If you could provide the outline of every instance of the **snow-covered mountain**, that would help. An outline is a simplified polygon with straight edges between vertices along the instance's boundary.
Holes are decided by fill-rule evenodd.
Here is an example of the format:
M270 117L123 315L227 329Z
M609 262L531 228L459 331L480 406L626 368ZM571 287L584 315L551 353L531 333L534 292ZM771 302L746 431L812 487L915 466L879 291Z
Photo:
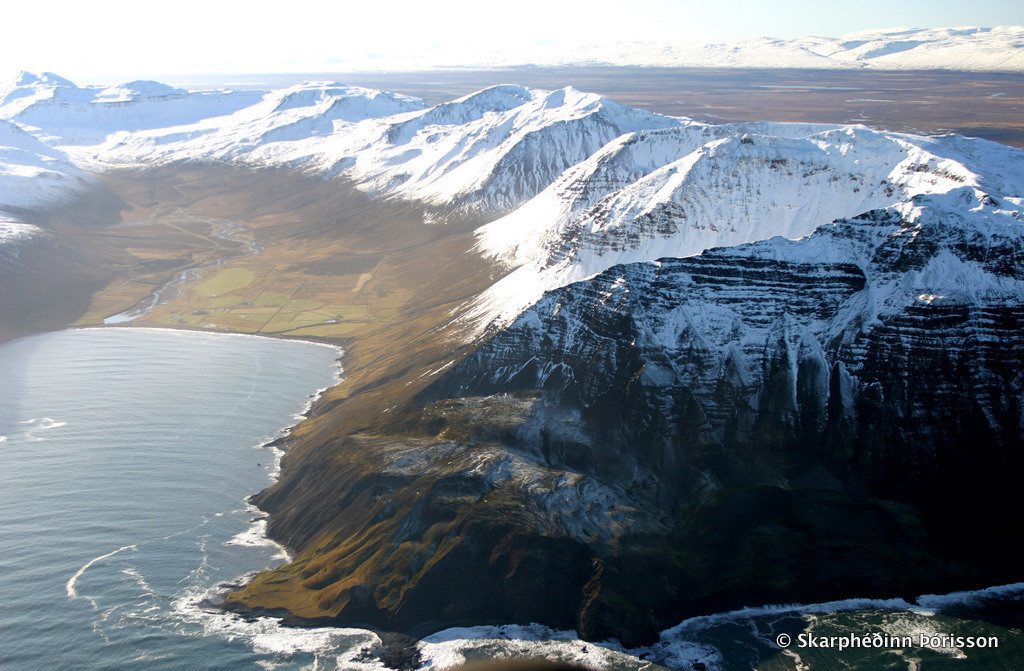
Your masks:
M370 138L356 136L352 144L327 145L318 158L321 165L339 169L351 164L345 171L374 192L420 200L442 209L469 203L490 212L512 209L547 186L556 177L619 135L641 128L661 128L680 124L676 119L626 107L598 95L583 93L571 88L549 92L517 86L498 86L404 117L386 119L372 129Z
M91 145L104 141L108 135L121 131L131 132L194 123L209 117L224 115L254 104L263 97L264 92L235 90L187 91L151 81L135 81L111 87L94 86L82 87L52 73L35 74L22 72L14 81L0 89L0 118L17 123L52 145Z
M257 164L302 163L309 160L310 146L316 147L328 137L348 134L359 122L428 108L424 101L407 96L333 83L307 83L267 93L257 102L228 115L215 116L193 124L181 124L135 133L118 133L98 153L101 159L122 164L193 160L233 160Z
M790 41L791 48L802 49L826 58L832 63L844 63L866 68L908 70L943 69L954 70L1024 72L1024 26L1003 26L990 28L970 27L927 29L870 30L851 33L838 38L820 38L808 37Z
M88 188L94 180L80 169L62 152L43 143L13 123L0 120L0 242L27 237L33 234L37 228L22 221L22 214L27 210L62 202Z
M810 36L788 39L761 37L726 43L705 43L696 41L661 43L613 43L574 48L539 46L522 53L477 54L474 65L497 67L521 65L601 65L679 67L851 69L855 68L894 70L935 70L1024 72L1024 26L1000 26L991 28L969 27L923 29L904 28L858 31L834 38Z
M981 331L1006 328L981 318L986 309L1019 304L1024 296L1024 197L993 196L978 185L958 184L942 194L916 195L898 204L831 221L799 239L777 236L742 245L720 246L697 255L618 264L593 277L546 293L489 343L447 375L467 395L518 384L548 388L553 375L561 385L579 385L581 393L598 393L605 385L592 377L621 370L619 362L597 363L627 349L640 357L634 384L704 386L702 394L714 394L719 374L753 389L763 386L774 347L785 345L794 381L800 357L829 355L829 365L841 359L852 371L875 365L863 344L886 324L915 317L940 318L953 311L981 320L973 332L977 347L990 340ZM613 348L603 349L602 322L630 329ZM564 365L571 357L588 371L566 372ZM903 334L905 343L928 334L909 329ZM700 367L682 361L702 357Z
M998 198L1024 196L1016 177L1024 173L1024 152L993 143L959 137L925 138L872 131L866 128L760 123L717 126L694 125L657 131L642 131L617 138L589 159L568 170L539 195L510 214L479 229L479 249L516 269L486 292L477 308L483 324L506 323L545 291L591 276L616 264L692 255L713 247L725 247L780 236L794 240L837 218L853 216L865 211L909 202L915 195L948 192L967 184L985 189Z
M516 86L496 86L431 108L417 99L365 89L335 85L307 84L271 94L258 104L234 114L190 125L120 136L98 150L98 160L120 164L157 161L229 159L257 165L284 164L331 174L344 174L372 193L418 200L443 210L466 208L488 211L509 210L540 191L566 169L584 159L621 134L643 128L664 128L682 124L680 120L626 107L605 98L568 88L551 92Z
M523 407L504 443L513 456L488 473L495 489L534 513L518 525L521 535L539 534L562 541L566 557L581 543L591 550L575 567L560 565L558 578L600 584L600 597L580 604L580 630L593 637L635 635L632 623L647 622L649 637L688 604L776 602L799 595L839 596L852 583L862 592L898 593L912 581L950 581L940 562L959 553L932 524L994 517L987 530L1012 515L1022 443L1024 340L1024 225L1021 198L996 198L976 186L961 185L942 193L836 220L797 240L774 238L681 258L616 265L594 277L549 292L421 394L421 402L439 437L476 434L488 448L516 401ZM565 470L558 485L573 484L571 516L559 506L565 492L515 462L518 458L536 469ZM439 450L417 473L440 467L451 453ZM902 501L888 510L866 492ZM991 530L971 536L1006 548ZM595 555L605 570L587 573ZM395 542L416 541L410 533Z
M65 153L43 143L14 124L0 120L0 208L32 208L60 200L89 183L90 179Z
M513 85L496 86L434 107L411 97L334 83L308 83L275 92L186 92L153 82L138 82L110 88L79 88L55 75L24 75L0 96L0 113L53 144L80 143L65 150L93 169L181 161L234 161L252 165L284 165L329 175L342 174L370 193L424 202L439 221L452 212L498 219L480 229L480 251L516 270L481 297L474 311L478 326L507 323L546 291L588 277L616 264L695 254L705 249L746 243L779 235L795 239L834 219L904 202L916 194L945 192L968 183L1008 197L1020 196L1012 181L997 176L1021 174L1020 152L986 142L952 138L928 139L852 127L762 123L710 125L628 108L600 96L570 89L544 91Z

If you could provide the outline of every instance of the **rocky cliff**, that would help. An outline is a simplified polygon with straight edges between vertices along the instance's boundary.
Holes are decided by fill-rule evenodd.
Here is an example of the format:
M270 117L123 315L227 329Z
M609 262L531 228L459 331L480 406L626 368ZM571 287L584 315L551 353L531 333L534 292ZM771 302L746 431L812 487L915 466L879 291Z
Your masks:
M798 241L778 238L689 257L615 266L593 278L549 292L511 324L424 390L386 436L349 435L329 462L310 465L260 501L272 511L301 488L318 497L340 481L344 492L329 515L345 520L334 537L316 540L299 568L269 574L268 583L300 581L321 614L415 631L463 620L534 621L577 628L586 638L618 637L628 645L647 641L688 614L767 602L908 594L1015 579L1013 526L1022 502L1013 483L1023 461L1024 241L1019 212L967 186L942 196L917 197L908 207L876 210L835 222ZM309 532L328 521L299 514L287 526ZM300 546L312 536L289 538Z

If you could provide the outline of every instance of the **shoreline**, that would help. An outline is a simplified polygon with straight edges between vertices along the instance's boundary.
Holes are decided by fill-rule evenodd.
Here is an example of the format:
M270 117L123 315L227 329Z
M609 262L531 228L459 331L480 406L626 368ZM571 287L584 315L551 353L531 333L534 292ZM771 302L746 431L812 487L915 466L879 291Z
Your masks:
M68 648L47 651L32 635L47 636L25 618L11 628L23 627L31 644L17 652L27 660L103 647L96 626L130 640L164 641L169 654L190 654L194 634L211 639L200 648L227 651L231 647L185 603L213 585L287 560L264 535L260 514L246 499L275 480L282 439L303 419L316 399L342 376L341 351L286 345L279 341L239 340L176 333L121 330L46 332L4 349L11 393L5 405L5 425L19 428L4 453L24 466L7 469L7 498L17 496L17 506L9 507L4 529L12 562L25 552L38 553L38 565L18 559L29 574L43 576L36 587L22 577L23 590L12 590L12 597L37 602L38 614L54 607L53 599L33 600L33 595L53 594L62 618L78 621L64 628ZM54 497L81 502L79 509L61 504L71 514L92 519L64 533L84 541L68 548L43 525L25 527L22 507L35 512ZM21 420L48 415L69 428L36 439ZM121 667L136 653L111 650L110 655L88 652L97 663ZM47 477L43 467L54 464L81 464ZM162 631L155 639L147 634L148 621ZM31 551L29 543L49 546ZM174 642L178 632L193 632ZM254 660L268 657L256 649Z
M292 336L276 333L254 333L225 330L219 330L183 325L174 325L164 324L154 325L143 323L121 322L123 323L70 325L62 328L28 334L11 340L0 342L10 342L17 339L34 335L70 330L109 329L113 328L159 330L182 332L200 333L215 336L266 338L295 342L304 342L309 344L334 348L339 351L339 356L343 356L345 351L344 345L340 344L338 339L316 336ZM318 395L336 385L317 391Z
M986 608L998 610L998 604L1024 598L1024 581L972 590L935 594L922 594L910 600L902 599L851 598L817 603L768 604L694 616L661 631L659 641L648 646L627 648L616 640L586 641L578 638L578 632L557 630L540 624L480 623L455 623L427 634L385 631L364 623L338 623L334 618L300 618L283 609L269 609L234 604L230 606L206 600L197 605L234 616L247 623L258 623L263 619L272 619L280 626L295 631L319 632L323 630L339 632L362 631L376 636L380 641L367 653L395 671L414 671L427 661L427 669L438 662L431 647L450 645L449 651L473 650L474 643L484 644L495 639L544 646L572 645L585 652L590 648L601 650L607 655L621 654L642 662L654 663L678 670L703 668L728 669L720 648L705 641L703 636L718 627L740 625L758 631L763 627L773 631L779 620L796 619L803 621L810 631L823 616L871 617L888 614L931 621L938 616L973 621L971 614L957 614L957 609L976 610L977 621L984 621ZM848 632L859 636L872 633L871 623L862 623L863 631ZM543 647L533 649L533 654L543 656ZM752 633L753 637L760 640L760 634Z
M257 334L228 331L215 331L194 327L182 327L163 325L155 326L127 323L79 325L30 333L6 340L0 340L0 347L23 339L66 331L119 329L124 330L144 330L189 333L228 338L237 337L266 338L330 348L337 354L332 365L333 373L332 384L315 390L306 399L300 411L292 416L293 422L278 429L277 434L253 445L253 449L269 448L273 457L273 466L269 474L271 481L267 486L271 486L279 480L282 468L281 463L287 452L287 444L293 433L303 422L315 416L314 407L329 391L345 381L345 370L343 362L346 352L343 346L335 342L314 337L301 337L276 334ZM264 530L261 535L287 555L287 562L293 557L292 551L283 544L267 535ZM246 496L243 502L261 513L265 521L271 515L250 501L260 493L255 492Z

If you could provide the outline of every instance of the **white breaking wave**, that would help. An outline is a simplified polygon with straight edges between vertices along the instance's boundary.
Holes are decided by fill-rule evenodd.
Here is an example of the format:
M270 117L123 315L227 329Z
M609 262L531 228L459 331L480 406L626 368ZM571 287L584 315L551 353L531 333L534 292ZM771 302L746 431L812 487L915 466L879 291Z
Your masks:
M74 599L79 597L77 589L77 582L84 573L96 563L127 550L137 551L138 547L134 544L121 547L109 553L102 555L91 560L81 567L67 582L65 586L68 598Z
M281 625L277 618L267 617L244 619L225 611L205 608L201 605L210 599L217 597L222 588L216 586L189 590L171 604L172 611L187 621L201 626L205 635L212 636L245 638L257 653L288 655L302 653L324 653L344 647L355 647L352 657L363 647L379 644L380 640L376 634L367 630L328 627L314 628L291 628ZM369 665L367 669L384 668L377 665Z
M254 521L250 527L234 536L223 544L227 546L258 547L268 547L276 550L275 558L285 563L291 561L292 557L287 548L268 537L266 533L267 525L267 518L261 518ZM247 512L254 514L262 514L256 506L248 505Z
M20 437L23 439L33 441L42 441L46 439L35 435L36 432L67 426L67 422L57 421L47 417L43 417L18 422L29 426L26 430Z
M977 605L987 600L1024 595L1024 583L1015 583L976 590L954 592L943 595L920 595L912 603L900 598L885 599L855 598L810 604L775 604L746 608L687 619L678 625L662 632L662 637L674 636L687 631L697 631L730 621L752 619L766 616L820 614L866 610L901 610L930 615L943 608L958 605Z
M0 218L0 244L11 241L21 239L27 239L39 233L40 229L36 226L10 219L6 219Z
M571 663L594 669L613 668L627 668L644 665L639 655L650 654L653 648L627 650L614 641L596 642L581 641L574 631L555 631L540 624L524 625L481 626L448 629L426 637L417 645L424 662L420 668L451 669L473 660L473 651L484 650L488 656L496 659L509 658L542 658ZM698 643L681 641L673 644L671 651L664 648L658 650L659 656L669 653L687 661L687 665L700 660L709 668L714 668L719 656L715 649Z
M1011 584L970 591L962 591L941 595L930 594L919 596L916 601L919 606L923 608L937 610L958 605L979 605L991 600L1003 598L1024 596L1024 581Z

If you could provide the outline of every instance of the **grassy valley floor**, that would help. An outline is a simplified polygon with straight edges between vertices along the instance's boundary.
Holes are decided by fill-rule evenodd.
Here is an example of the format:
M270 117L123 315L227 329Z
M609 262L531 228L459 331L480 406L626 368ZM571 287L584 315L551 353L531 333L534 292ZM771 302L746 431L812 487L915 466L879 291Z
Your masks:
M312 434L301 449L327 440L345 427L359 426L426 385L440 366L460 357L460 325L451 318L458 308L497 278L499 273L472 251L474 221L426 224L420 206L371 199L342 180L324 180L283 170L191 165L120 171L100 176L101 188L79 203L34 215L45 234L21 246L18 262L0 265L0 335L3 339L70 326L100 326L105 319L146 302L159 290L160 303L129 325L226 331L326 341L345 347L345 380L322 397L312 419L299 426L294 435Z

